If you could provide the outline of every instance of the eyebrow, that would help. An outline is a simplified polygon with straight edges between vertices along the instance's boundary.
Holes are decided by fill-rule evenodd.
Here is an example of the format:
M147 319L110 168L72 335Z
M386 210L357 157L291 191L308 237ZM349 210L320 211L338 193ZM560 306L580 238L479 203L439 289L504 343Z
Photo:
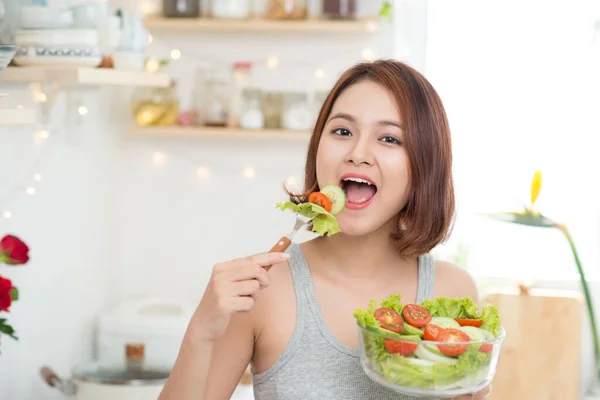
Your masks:
M329 122L334 119L344 119L350 122L354 123L356 122L356 118L349 114L345 113L336 113L329 118L327 122ZM404 130L404 128L403 124L395 121L387 120L380 120L377 124L381 126L393 126L397 127L402 130Z

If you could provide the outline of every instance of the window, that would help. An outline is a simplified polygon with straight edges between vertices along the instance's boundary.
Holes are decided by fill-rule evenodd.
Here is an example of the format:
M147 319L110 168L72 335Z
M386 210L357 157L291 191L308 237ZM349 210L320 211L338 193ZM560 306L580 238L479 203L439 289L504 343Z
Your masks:
M476 215L480 211L504 211L517 210L529 201L529 184L536 168L543 171L543 186L536 208L550 218L565 222L570 229L588 276L599 278L600 248L600 199L597 195L600 187L600 143L600 32L594 36L594 24L600 17L598 2L570 1L485 2L432 0L427 4L426 61L425 73L440 94L448 112L453 138L458 209L457 222L451 241L438 250L445 255L454 254L459 244L468 249L466 267L476 275L561 279L578 276L568 243L558 230L533 228L498 222Z

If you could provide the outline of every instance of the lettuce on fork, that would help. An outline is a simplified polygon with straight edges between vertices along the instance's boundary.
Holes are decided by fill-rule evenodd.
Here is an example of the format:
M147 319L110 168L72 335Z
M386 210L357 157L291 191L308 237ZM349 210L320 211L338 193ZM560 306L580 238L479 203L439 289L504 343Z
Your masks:
M283 211L290 209L293 211L310 218L314 216L312 231L321 236L327 235L331 236L337 233L342 232L335 216L324 209L321 206L308 202L297 204L288 201L284 203L277 203L277 208Z

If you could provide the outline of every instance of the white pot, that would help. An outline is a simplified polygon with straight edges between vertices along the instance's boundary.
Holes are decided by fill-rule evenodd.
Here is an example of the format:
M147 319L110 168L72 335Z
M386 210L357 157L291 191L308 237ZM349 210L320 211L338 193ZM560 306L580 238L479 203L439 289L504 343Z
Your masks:
M73 369L71 378L64 380L60 378L48 367L42 367L41 372L42 377L49 385L58 389L69 399L79 400L157 400L169 374L168 371L141 369L143 370L128 370L124 368L117 368L103 367L98 364L91 364Z

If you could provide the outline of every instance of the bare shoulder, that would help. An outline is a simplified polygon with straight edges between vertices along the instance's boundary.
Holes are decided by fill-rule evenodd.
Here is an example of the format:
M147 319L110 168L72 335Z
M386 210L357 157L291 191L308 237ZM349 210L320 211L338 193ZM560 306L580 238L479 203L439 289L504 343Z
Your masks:
M476 283L471 274L463 268L447 261L437 260L435 262L435 296L454 297L462 297L467 296L472 298L477 304L479 301L479 296Z

